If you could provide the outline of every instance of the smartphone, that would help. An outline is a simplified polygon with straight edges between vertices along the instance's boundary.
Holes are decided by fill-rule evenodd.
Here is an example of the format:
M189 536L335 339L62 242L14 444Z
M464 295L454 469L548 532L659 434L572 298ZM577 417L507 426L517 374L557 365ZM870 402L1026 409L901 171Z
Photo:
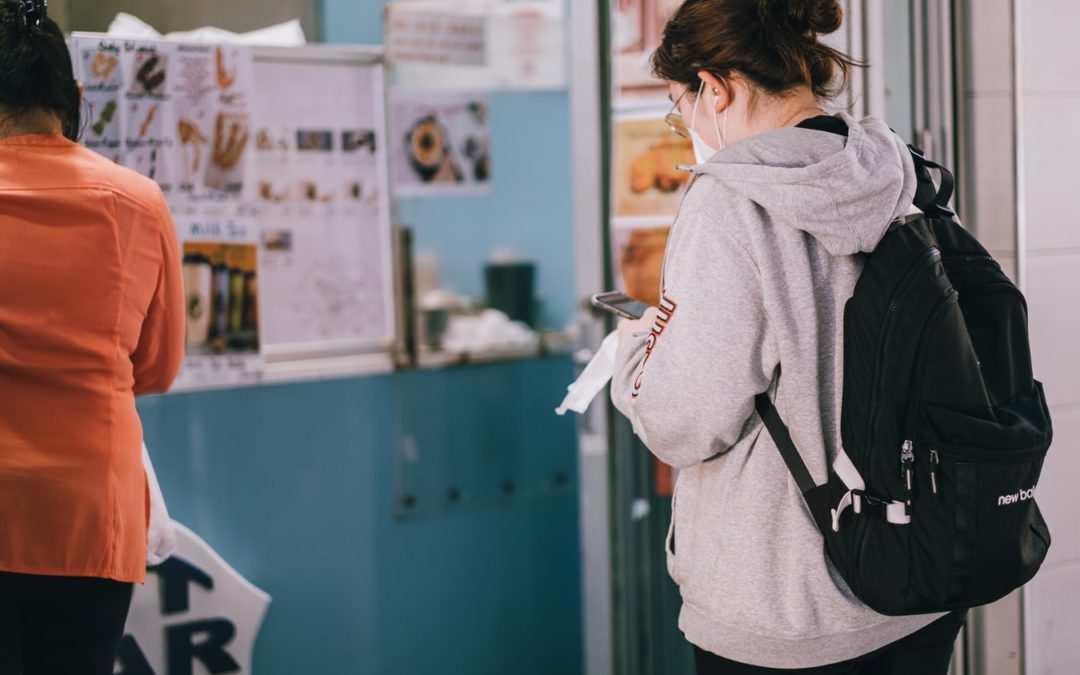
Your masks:
M630 297L623 293L615 291L603 293L593 296L591 300L593 306L612 313L623 318L632 319L638 319L642 317L649 306L647 304Z

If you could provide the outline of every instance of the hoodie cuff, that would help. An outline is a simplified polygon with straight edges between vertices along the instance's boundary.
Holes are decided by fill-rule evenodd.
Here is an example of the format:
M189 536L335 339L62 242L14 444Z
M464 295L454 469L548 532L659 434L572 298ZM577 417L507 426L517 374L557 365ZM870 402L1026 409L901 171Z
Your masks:
M634 382L641 367L647 344L650 331L639 331L630 334L620 341L615 355L611 389L611 395L612 401L616 408L633 422L634 418L631 407L633 400L633 392Z

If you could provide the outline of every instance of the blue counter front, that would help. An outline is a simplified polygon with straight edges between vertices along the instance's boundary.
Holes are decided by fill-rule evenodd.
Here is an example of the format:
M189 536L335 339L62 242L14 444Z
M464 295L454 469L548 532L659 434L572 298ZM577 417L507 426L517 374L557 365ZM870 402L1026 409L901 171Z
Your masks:
M198 533L242 574L274 598L256 649L253 670L259 675L314 673L392 675L569 674L581 672L582 662L575 425L551 413L573 375L573 364L564 357L342 380L171 395L143 400L139 405L146 436L172 516Z

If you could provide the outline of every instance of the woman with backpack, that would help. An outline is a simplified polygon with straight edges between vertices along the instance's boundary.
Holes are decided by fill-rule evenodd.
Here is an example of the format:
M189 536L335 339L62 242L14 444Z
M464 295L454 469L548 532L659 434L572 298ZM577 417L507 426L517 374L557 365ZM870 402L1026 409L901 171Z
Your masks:
M140 450L142 434L134 397L167 390L178 372L184 351L185 309L176 232L162 193L155 183L79 145L81 95L63 33L46 15L45 0L0 0L0 673L111 675L135 584L146 578L148 494Z
M964 612L887 617L862 604L824 555L822 536L776 446L755 412L755 396L767 391L784 417L816 484L822 484L841 447L844 309L862 269L862 255L874 250L892 221L910 212L918 183L908 147L880 120L828 115L822 106L840 92L855 61L818 40L841 27L842 11L838 0L687 0L671 19L653 59L654 73L669 84L673 108L668 124L693 141L698 163L667 246L660 305L640 320L622 322L611 396L646 446L663 461L679 470L667 547L669 571L684 597L678 626L695 648L699 674L788 672L945 675Z

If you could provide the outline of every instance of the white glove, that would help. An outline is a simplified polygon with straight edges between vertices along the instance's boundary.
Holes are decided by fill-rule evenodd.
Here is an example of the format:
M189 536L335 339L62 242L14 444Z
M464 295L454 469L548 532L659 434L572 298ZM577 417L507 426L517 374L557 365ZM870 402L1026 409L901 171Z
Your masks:
M142 446L142 459L150 496L150 520L148 529L147 548L147 564L151 566L160 564L170 557L176 549L176 535L145 442Z

